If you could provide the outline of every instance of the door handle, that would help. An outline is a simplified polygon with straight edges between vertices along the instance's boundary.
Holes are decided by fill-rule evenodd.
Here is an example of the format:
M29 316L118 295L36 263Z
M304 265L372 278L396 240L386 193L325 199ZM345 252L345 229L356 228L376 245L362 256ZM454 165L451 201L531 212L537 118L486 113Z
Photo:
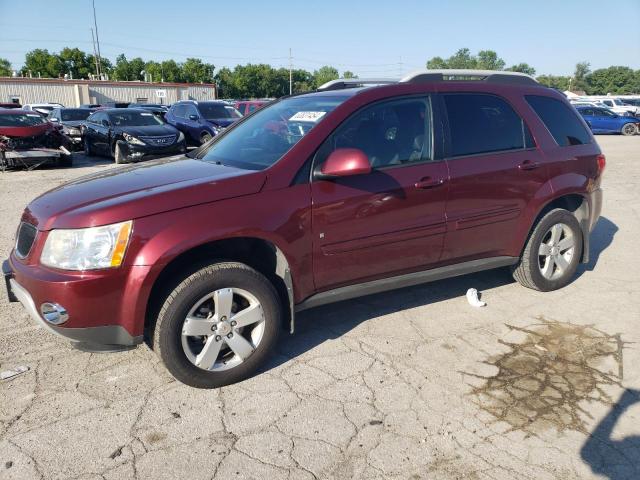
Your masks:
M531 161L532 160L526 160L517 166L521 170L532 170L537 169L540 165L539 163Z
M426 177L415 183L415 187L419 189L427 189L434 188L440 186L444 184L444 180L442 179L433 179L430 177Z

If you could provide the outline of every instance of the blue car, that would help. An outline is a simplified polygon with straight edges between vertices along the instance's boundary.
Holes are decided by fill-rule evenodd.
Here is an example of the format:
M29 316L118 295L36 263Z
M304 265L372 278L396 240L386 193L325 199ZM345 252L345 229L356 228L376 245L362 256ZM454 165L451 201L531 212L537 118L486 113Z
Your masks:
M180 101L173 104L165 115L165 121L184 133L188 143L194 145L201 145L212 139L216 135L234 122L243 116L231 105L223 101L189 101Z
M629 136L634 135L640 132L640 118L619 115L605 108L586 106L579 106L575 108L582 116L591 129L594 134L605 133L612 133L625 135Z

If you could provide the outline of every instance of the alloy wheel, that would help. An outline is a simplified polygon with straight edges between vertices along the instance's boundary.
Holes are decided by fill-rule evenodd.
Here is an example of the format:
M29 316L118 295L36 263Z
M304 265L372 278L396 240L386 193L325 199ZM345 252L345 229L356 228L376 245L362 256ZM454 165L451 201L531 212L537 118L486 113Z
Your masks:
M572 230L565 223L557 223L548 229L542 239L538 252L538 263L540 271L544 278L551 280L555 280L561 277L568 269L574 256L576 243Z

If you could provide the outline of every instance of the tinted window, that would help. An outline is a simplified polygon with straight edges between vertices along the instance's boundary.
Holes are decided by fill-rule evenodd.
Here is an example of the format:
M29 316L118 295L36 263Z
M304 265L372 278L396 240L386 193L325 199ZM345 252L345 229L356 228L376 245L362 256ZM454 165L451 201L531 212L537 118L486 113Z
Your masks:
M23 114L6 114L0 115L0 126L5 127L26 127L38 125L45 123L46 121L42 116L36 113L25 113Z
M431 106L428 98L413 98L383 102L366 108L356 113L338 128L327 140L318 153L316 168L336 149L345 148L355 148L363 151L368 157L372 168L381 168L430 160L432 149Z
M61 120L66 121L77 121L84 120L88 117L91 112L87 109L66 109L64 110L56 110L55 113L61 115Z
M87 120L92 123L97 124L101 124L102 120L107 119L106 115L102 112L98 112L90 116Z
M534 145L531 135L523 121L507 102L496 96L484 94L445 94L444 99L447 112L451 137L451 156L457 156L522 149Z
M184 105L184 117L188 118L189 116L194 115L200 116L198 114L198 111L194 105Z
M239 118L242 116L233 106L229 105L222 104L204 103L200 103L198 107L203 117L207 119Z
M164 123L150 112L140 112L127 109L122 109L122 112L108 114L112 125L117 126L148 126L161 125Z
M563 146L586 144L591 143L591 136L576 114L563 102L550 97L529 95L525 97L528 102L546 126L558 145Z

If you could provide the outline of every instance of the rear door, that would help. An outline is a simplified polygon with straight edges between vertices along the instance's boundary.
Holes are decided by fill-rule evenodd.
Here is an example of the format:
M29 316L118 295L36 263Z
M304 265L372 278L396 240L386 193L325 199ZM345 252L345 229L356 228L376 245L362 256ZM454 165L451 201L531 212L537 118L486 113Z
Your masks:
M446 115L447 160L450 177L447 204L447 230L442 259L450 264L481 258L509 255L514 234L525 213L525 209L547 178L545 159L535 145L527 125L507 100L497 95L485 93L442 93L440 97L443 110Z
M445 230L445 205L448 174L446 164L434 149L433 116L430 96L418 96L384 101L365 107L351 116L328 138L318 151L314 160L314 171L318 171L330 153L339 148L356 148L362 150L368 157L373 169L371 173L330 180L313 180L311 185L313 206L312 219L314 241L313 256L315 288L324 289L390 275L427 268L439 262Z
M594 109L595 117L598 122L600 130L604 132L620 132L619 116L608 110L604 109Z

